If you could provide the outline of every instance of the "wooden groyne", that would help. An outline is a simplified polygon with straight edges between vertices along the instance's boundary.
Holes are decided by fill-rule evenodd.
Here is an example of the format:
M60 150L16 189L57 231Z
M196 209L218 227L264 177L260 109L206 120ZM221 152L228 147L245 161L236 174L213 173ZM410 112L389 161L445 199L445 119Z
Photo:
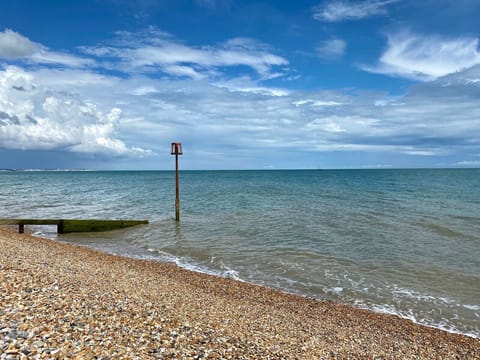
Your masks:
M71 219L0 219L0 225L19 225L19 233L24 233L24 225L57 225L57 233L61 234L77 232L102 232L125 228L144 224L148 224L148 220L101 220L91 219L87 220Z

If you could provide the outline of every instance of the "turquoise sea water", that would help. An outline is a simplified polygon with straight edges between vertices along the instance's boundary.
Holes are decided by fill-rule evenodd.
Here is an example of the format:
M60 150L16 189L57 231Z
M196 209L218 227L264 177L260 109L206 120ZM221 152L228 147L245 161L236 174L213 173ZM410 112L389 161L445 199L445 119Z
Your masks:
M381 312L396 314L423 324L479 337L480 333L480 169L437 169L433 170L340 170L276 171L183 171L180 175L181 189L181 223L174 222L174 172L0 172L0 217L53 218L108 218L149 219L150 225L106 233L61 235L58 240L86 245L119 254L174 262L188 268L282 289L286 291L320 299L329 299ZM55 228L35 227L39 234L55 237Z

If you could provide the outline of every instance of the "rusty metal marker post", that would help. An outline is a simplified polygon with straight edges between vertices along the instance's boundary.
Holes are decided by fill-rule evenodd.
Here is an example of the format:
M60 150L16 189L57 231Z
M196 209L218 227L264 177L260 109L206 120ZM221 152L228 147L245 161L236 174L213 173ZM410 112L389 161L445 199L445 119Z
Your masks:
M178 159L178 155L182 155L183 154L182 150L182 146L181 143L171 143L171 154L176 156L175 157L176 177L176 189L175 210L175 220L178 221L180 220L180 208L179 189L179 174Z

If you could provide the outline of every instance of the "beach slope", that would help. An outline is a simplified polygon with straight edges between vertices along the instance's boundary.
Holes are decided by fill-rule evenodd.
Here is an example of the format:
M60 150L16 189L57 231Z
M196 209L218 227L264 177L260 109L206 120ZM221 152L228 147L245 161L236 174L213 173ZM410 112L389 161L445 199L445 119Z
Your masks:
M321 302L263 287L185 270L174 265L111 255L93 250L18 233L12 228L0 228L0 359L38 359L42 358L65 359L141 359L158 358L197 359L201 358L224 359L327 359L331 358L370 359L480 359L480 340L418 325L395 316L383 315L330 302Z

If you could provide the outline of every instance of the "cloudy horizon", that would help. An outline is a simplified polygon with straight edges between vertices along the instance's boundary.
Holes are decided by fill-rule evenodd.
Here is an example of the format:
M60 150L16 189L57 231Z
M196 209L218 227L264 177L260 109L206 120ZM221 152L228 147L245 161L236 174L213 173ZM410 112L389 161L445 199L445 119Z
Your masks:
M480 13L480 5L464 0L443 8L430 0L421 5L413 1L381 0L350 1L330 0L287 5L274 2L192 1L187 3L136 1L134 7L121 1L90 1L72 10L67 3L60 8L23 1L7 6L0 20L0 168L171 169L169 146L172 141L183 142L182 169L262 169L480 167L480 69L479 28L474 20ZM56 23L47 22L55 12L76 15L76 22L65 16ZM461 26L447 27L448 21L454 23L460 14L466 17ZM421 18L435 9L438 17ZM19 20L20 11L25 11L25 20ZM88 31L79 29L82 22Z

